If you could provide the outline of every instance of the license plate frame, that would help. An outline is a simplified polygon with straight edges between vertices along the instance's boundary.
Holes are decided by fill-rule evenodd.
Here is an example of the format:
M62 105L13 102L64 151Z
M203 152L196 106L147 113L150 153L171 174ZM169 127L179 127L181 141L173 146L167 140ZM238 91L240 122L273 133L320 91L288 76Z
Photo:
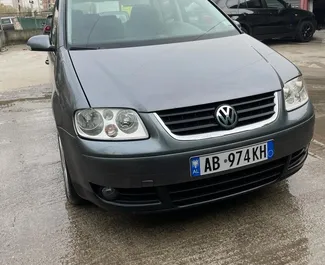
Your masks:
M200 177L216 173L222 172L226 172L233 169L236 169L255 164L272 159L275 153L274 148L274 139L269 140L239 148L231 149L226 151L195 156L190 157L189 161L190 167L190 176L194 178ZM256 158L257 152L260 152L257 160ZM262 147L265 147L265 154L263 157L264 152ZM227 166L228 163L233 164ZM246 155L248 151L248 156ZM251 159L253 160L251 163ZM234 160L233 162L230 160Z

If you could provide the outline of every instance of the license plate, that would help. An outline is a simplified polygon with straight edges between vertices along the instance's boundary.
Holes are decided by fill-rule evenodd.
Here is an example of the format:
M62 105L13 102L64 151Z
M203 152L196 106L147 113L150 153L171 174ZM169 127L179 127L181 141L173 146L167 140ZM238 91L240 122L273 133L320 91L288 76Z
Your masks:
M257 163L266 160L271 159L274 155L274 140L270 140L266 142L229 151L220 153L212 154L202 156L190 157L190 169L192 177L197 177L205 175L237 168Z

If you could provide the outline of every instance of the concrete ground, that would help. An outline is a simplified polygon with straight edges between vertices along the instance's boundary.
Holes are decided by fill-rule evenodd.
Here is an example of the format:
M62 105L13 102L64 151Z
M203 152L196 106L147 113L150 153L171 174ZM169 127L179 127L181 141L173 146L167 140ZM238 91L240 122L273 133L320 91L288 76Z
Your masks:
M317 33L317 37L312 43L304 44L277 42L267 43L272 47L296 63L304 73L309 87L309 93L315 106L317 117L315 137L311 147L311 153L303 169L296 175L285 181L253 193L220 203L184 212L157 216L137 216L107 212L91 205L81 208L72 207L66 204L56 139L55 128L50 105L50 92L46 83L47 68L44 62L46 58L45 54L26 51L24 46L11 47L7 52L0 54L0 237L0 264L81 264L170 264L174 265L193 264L266 265L298 264L305 265L325 265L325 183L324 179L325 137L325 46L322 42L325 38L325 32Z

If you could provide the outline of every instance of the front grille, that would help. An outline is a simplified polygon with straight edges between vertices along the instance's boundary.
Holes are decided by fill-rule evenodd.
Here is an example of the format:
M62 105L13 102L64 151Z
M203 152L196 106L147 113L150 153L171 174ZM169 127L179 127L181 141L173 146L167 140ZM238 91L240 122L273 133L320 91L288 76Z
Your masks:
M227 104L235 108L238 115L238 122L237 127L255 123L269 119L275 114L275 96L274 92L268 93L222 102L213 103L202 105L174 109L157 112L158 115L173 134L182 136L206 133L224 130L224 128L218 125L215 116L215 111L218 106L225 104Z
M284 169L287 158L277 160L239 171L219 176L212 177L207 179L198 180L190 182L168 186L172 202L173 202L175 206L182 206L224 198L246 191L266 185L276 181L281 175Z
M308 152L307 148L304 148L292 154L291 158L289 163L288 170L290 170L301 165L305 160L308 154Z

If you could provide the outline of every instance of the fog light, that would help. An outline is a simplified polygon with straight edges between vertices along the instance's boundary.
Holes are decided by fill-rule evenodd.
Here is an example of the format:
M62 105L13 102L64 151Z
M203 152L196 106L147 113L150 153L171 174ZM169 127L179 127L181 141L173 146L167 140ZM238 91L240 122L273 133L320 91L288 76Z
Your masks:
M101 190L102 196L107 200L112 200L116 199L116 198L118 194L118 193L114 188L108 187L103 187Z

